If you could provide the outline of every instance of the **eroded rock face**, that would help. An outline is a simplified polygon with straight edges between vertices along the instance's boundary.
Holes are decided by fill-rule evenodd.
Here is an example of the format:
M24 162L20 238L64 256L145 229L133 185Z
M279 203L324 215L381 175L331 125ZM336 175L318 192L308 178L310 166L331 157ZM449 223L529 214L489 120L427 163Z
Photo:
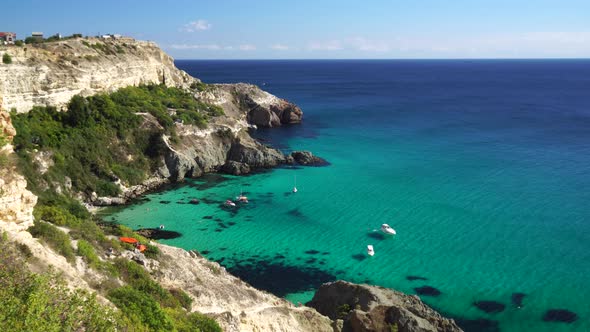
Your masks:
M208 91L200 93L199 97L222 106L229 104L233 104L232 108L238 112L243 114L248 123L260 127L276 127L287 124L294 124L302 122L303 113L299 107L288 101L277 97L261 89L254 85L248 84L241 83L237 84L215 84L214 86L216 91Z
M182 249L157 244L167 264L161 264L157 278L159 282L166 288L181 288L185 291L194 299L192 309L206 314L215 318L224 331L231 332L266 331L305 332L333 332L332 323L330 319L307 307L296 307L289 302L266 292L260 291L228 273L224 268L217 263L208 261L195 252L187 252Z
M16 132L12 124L9 114L1 110L0 111L0 131L1 135L10 141L12 140L12 139L16 134ZM0 109L2 106L1 100L0 99Z
M23 176L17 173L16 168L12 159L14 158L12 147L9 143L0 147L0 157L3 160L0 166L0 222L11 222L17 224L19 229L25 229L33 225L33 210L38 198L26 189L27 183ZM16 133L10 119L10 116L5 112L0 111L0 134L10 142Z
M446 331L462 331L452 319L445 318L426 305L416 296L407 295L393 290L375 286L354 284L343 281L338 281L322 285L307 305L313 307L320 313L334 319L343 319L343 331L378 331L389 332L395 325L398 331L409 332Z
M33 210L38 198L26 189L27 183L23 176L16 174L13 169L6 173L7 170L0 170L0 222L13 222L21 225L23 229L25 229L33 225Z
M5 110L16 109L17 112L27 112L34 106L52 105L58 108L64 107L73 96L79 94L86 96L102 92L111 92L123 87L149 83L180 87L188 87L197 80L174 66L173 59L165 53L154 42L137 41L130 38L119 40L108 40L93 38L79 38L25 47L0 47L0 53L9 52L12 58L12 64L0 66L0 99ZM101 47L91 47L98 44Z
M293 159L293 161L301 165L310 166L326 166L330 164L327 161L322 158L313 155L312 152L308 151L295 151L290 154L290 155Z

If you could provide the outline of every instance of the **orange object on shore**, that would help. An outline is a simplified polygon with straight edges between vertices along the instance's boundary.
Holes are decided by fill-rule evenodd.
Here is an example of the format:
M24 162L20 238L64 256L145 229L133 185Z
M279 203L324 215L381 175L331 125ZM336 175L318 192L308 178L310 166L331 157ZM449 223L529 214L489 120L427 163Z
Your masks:
M137 239L129 237L120 237L120 241L121 241L126 243L135 244L139 242Z
M147 248L147 246L145 245L142 244L138 245L137 249L141 252L144 252Z

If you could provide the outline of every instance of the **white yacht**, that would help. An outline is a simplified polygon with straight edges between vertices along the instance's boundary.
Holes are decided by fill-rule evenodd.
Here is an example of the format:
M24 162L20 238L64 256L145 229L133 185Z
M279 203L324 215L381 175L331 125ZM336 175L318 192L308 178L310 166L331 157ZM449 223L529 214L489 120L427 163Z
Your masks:
M375 252L374 253L374 249L372 245L368 245L367 248L367 254L370 256L374 256Z
M395 235L396 233L396 231L387 224L382 224L381 229L382 232L386 234Z

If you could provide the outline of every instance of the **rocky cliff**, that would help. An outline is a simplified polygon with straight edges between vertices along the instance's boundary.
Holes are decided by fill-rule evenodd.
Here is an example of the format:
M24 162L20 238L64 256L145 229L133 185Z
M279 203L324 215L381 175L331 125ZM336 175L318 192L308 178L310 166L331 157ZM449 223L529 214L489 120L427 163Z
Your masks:
M0 143L0 222L8 222L22 224L21 227L25 229L31 225L33 221L32 212L38 198L26 189L27 183L23 176L18 174L14 161L14 156L10 142L16 133L11 123L10 118L7 113L0 111Z
M285 300L268 293L256 289L225 271L218 263L208 261L195 252L188 252L182 249L162 245L158 245L163 255L162 262L158 269L157 279L164 286L168 288L180 288L184 290L194 298L192 309L212 316L219 322L224 331L231 332L266 331L284 331L295 332L299 331L332 332L331 320L308 307L297 307Z
M407 295L393 290L375 286L353 284L342 280L322 285L307 305L315 309L320 313L336 320L342 320L340 324L342 331L359 332L363 331L388 332L392 331L409 332L432 332L439 331L443 332L462 331L453 320L445 318L426 305L416 295Z
M258 167L271 167L281 163L298 163L306 165L324 165L324 161L307 152L288 155L257 142L248 135L249 128L255 126L273 127L301 122L302 112L297 106L247 84L201 86L198 80L177 69L170 58L152 43L124 40L75 39L32 47L0 47L0 53L10 52L14 63L0 66L0 100L2 108L25 112L35 105L51 105L62 107L75 94L88 95L142 83L162 83L191 90L197 100L222 107L225 115L212 119L206 128L175 123L177 138L162 136L167 150L162 157L162 165L149 180L140 185L126 188L116 203L120 203L168 181L178 181L187 176L198 176L204 172L223 171L235 174L247 173ZM399 331L459 331L454 323L441 317L414 297L376 287L338 282L322 287L310 305L320 312L308 307L296 307L283 299L255 289L227 272L219 264L207 261L197 253L157 244L162 254L158 262L144 262L146 268L165 288L179 288L187 292L194 300L192 309L213 316L226 331L380 331L396 324ZM28 247L34 257L45 266L54 266L68 281L72 287L89 289L110 280L88 266L79 255L74 265L26 231L32 223L36 197L26 189L26 182L12 164L12 145L5 144L0 155L5 157L0 172L0 231L7 233L10 239ZM7 114L0 112L0 133L9 140L15 133ZM145 126L157 127L157 121L143 112ZM340 316L338 308L345 304L353 308ZM99 252L101 262L113 259L107 254ZM43 151L34 151L33 159L43 159ZM94 202L109 204L108 198L93 198ZM333 322L339 318L346 319L339 325ZM132 251L126 251L121 256L132 256Z
M129 38L114 40L91 38L79 38L61 41L19 47L0 46L0 56L7 52L12 58L12 64L0 64L0 103L5 110L16 109L17 112L26 112L36 105L49 105L61 108L75 95L80 94L84 96L115 90L126 86L151 83L187 88L197 80L175 67L172 58L165 53L154 43L134 40Z

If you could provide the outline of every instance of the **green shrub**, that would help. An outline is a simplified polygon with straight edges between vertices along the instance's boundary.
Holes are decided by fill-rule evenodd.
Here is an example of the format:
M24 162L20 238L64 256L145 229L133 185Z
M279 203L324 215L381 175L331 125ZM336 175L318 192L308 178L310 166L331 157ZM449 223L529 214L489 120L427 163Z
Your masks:
M70 291L62 280L53 274L34 274L27 270L25 257L27 253L17 247L4 236L0 238L0 304L0 321L2 326L10 327L10 331L104 331L122 330L126 327L120 314L98 303L95 296L79 290L75 291Z
M177 309L171 309L167 308L165 311L172 320L173 324L175 328L178 332L191 332L195 331L206 332L222 332L222 330L216 321L202 314L197 312L191 313L187 313L181 310Z
M74 252L72 248L70 239L68 235L54 226L48 223L39 221L35 221L33 226L28 229L28 230L33 236L42 240L55 250L60 254L65 257L68 262L73 262L75 257Z
M75 227L80 224L80 220L74 216L68 211L64 209L57 206L37 205L34 210L34 216L36 220L42 220L53 223L58 226L62 226Z
M346 304L344 304L337 307L337 316L339 319L343 319L348 315L351 310L351 309L350 305Z
M82 239L79 239L77 245L77 254L83 258L90 266L95 268L99 266L100 262L100 261L97 255L93 246L88 242Z
M170 294L175 298L176 298L182 307L190 311L192 306L192 298L182 290L174 288L169 290Z
M15 43L16 46L21 47L25 44L24 43L22 40L16 40Z
M108 298L134 323L139 323L148 327L152 331L172 331L173 327L172 322L156 301L147 294L129 286L125 286L113 290L108 294Z
M114 261L119 273L120 277L131 286L153 296L161 305L169 307L177 307L181 305L168 291L164 289L150 277L149 273L141 266L135 262L124 259L118 259Z
M2 132L0 132L0 148L1 148L9 143L9 141L7 137L6 138Z
M147 258L156 259L160 256L160 250L156 246L149 244L146 245L147 249L144 252L144 254Z
M111 246L110 242L106 238L103 230L92 220L88 219L84 219L79 222L75 227L71 229L70 234L74 239L83 239L89 242L102 246L103 250Z
M6 64L11 64L12 62L12 58L8 53L4 53L2 59L3 63Z
M190 85L191 89L195 89L201 92L206 90L210 89L209 85L205 83L201 82L195 82Z

